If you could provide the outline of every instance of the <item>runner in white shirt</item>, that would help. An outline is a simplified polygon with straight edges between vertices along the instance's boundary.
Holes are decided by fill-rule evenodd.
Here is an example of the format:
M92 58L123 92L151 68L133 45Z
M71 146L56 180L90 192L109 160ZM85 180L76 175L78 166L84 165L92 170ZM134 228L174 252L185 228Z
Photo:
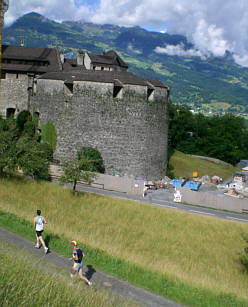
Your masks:
M37 215L34 219L34 221L33 223L36 230L36 238L37 242L35 246L36 248L40 248L40 244L39 243L40 241L44 249L45 253L49 252L48 251L48 247L46 247L45 243L42 237L42 233L44 229L44 224L48 224L43 216L41 216L41 211L39 210L37 210Z

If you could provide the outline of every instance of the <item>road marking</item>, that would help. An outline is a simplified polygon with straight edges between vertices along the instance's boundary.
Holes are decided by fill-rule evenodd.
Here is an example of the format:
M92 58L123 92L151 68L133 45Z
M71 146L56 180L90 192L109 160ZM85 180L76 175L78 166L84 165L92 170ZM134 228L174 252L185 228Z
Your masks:
M151 204L165 208L164 207L171 209L179 209L177 207L166 205L164 205L152 202Z
M226 216L227 219L236 220L241 221L248 222L248 220L244 219L237 218Z
M195 210L189 210L190 212L199 213L197 214L202 214L206 215L215 216L216 214L209 213Z

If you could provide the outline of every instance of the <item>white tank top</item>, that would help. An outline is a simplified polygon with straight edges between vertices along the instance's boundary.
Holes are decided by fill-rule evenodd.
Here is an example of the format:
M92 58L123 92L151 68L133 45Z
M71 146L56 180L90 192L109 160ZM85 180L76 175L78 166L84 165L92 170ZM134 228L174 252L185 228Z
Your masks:
M44 217L40 216L35 217L37 218L36 225L36 231L42 231L44 229L43 222L43 218Z

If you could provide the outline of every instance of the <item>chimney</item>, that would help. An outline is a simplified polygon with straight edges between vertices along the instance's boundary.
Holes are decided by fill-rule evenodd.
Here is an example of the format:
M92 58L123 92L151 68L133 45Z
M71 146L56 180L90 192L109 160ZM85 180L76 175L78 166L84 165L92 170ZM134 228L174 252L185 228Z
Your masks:
M64 50L60 51L60 59L62 64L64 64Z
M80 50L78 50L77 61L77 65L79 66L83 66L84 64L84 51Z
M21 47L24 47L24 37L21 37L20 44Z

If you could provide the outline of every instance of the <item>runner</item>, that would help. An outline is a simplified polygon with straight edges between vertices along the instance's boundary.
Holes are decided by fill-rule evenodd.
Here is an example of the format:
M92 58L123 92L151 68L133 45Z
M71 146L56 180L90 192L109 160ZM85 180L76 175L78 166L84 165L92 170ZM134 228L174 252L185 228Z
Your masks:
M48 247L46 247L45 243L42 237L42 233L44 229L44 224L48 224L43 216L41 216L41 211L39 210L37 210L37 215L34 219L34 221L33 223L36 230L36 238L37 242L35 246L36 248L40 248L40 244L39 243L40 241L44 249L46 255L48 252Z
M92 284L92 282L88 280L84 275L83 277L83 273L82 266L83 268L82 258L86 257L80 248L77 248L77 242L75 241L71 241L70 243L73 248L73 253L72 258L69 258L70 262L71 261L73 260L74 262L73 266L71 270L71 278L73 278L77 271L79 276L82 280L84 280L90 287Z

